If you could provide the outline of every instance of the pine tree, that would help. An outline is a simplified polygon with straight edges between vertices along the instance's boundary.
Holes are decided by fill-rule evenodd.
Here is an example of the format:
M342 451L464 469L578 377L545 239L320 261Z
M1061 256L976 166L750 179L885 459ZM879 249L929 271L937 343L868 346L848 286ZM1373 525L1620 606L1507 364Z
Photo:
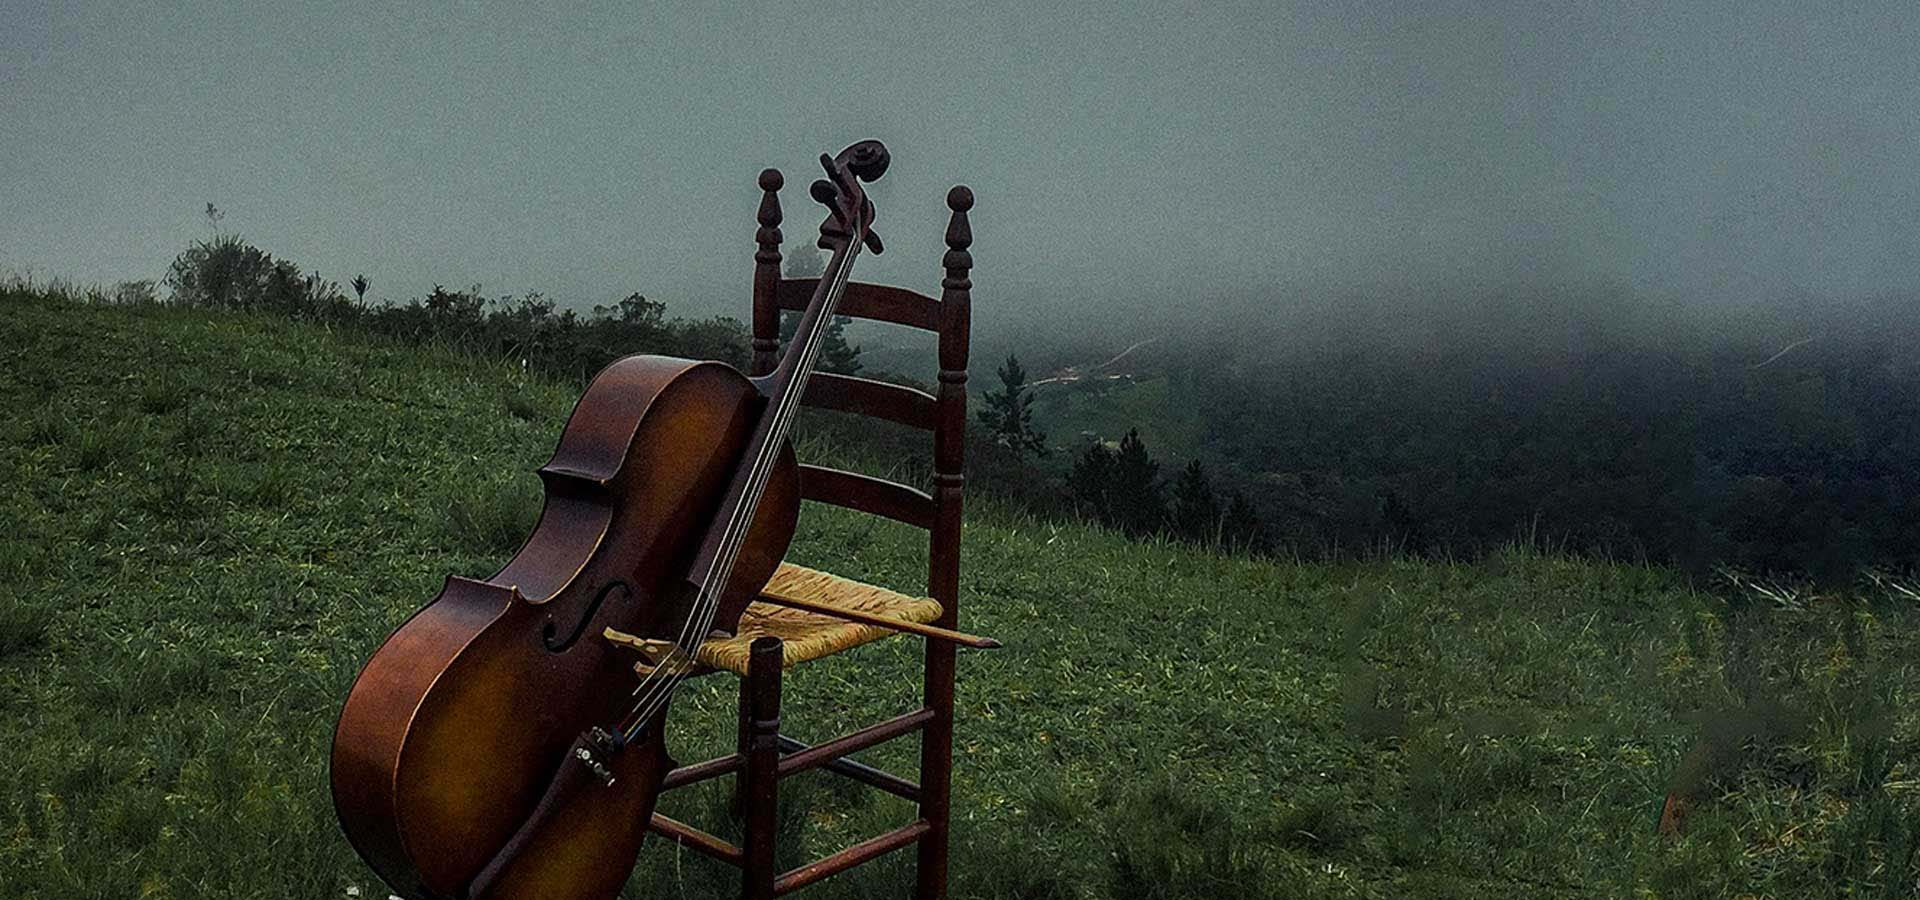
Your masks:
M1129 429L1113 458L1113 473L1110 496L1111 523L1132 535L1139 536L1153 533L1162 529L1166 522L1166 508L1158 475L1158 463L1152 459L1135 429Z
M788 279L812 278L820 276L824 272L825 258L818 248L812 244L800 243L788 248L782 276Z
M1014 356L1010 355L1006 363L996 371L1003 387L997 392L989 391L984 396L986 406L977 413L980 421L999 444L1014 450L1017 455L1030 450L1042 458L1048 454L1044 433L1033 427L1032 418L1033 395L1026 390L1024 371Z
M817 370L849 375L856 374L862 367L858 359L861 349L859 345L850 345L844 337L844 328L852 320L845 316L835 316L827 323L818 359ZM788 279L817 277L823 273L824 262L819 250L809 245L801 245L791 250L784 267L784 277ZM789 345L797 330L802 312L788 311L781 316L780 339L783 345Z
M1096 440L1090 443L1075 461L1068 479L1069 490L1073 500L1082 513L1102 522L1110 522L1112 517L1111 503L1114 462L1113 454L1104 444Z
M1220 513L1218 501L1199 460L1192 460L1183 470L1172 486L1172 522L1175 533L1182 538L1202 544L1216 543L1219 539Z
M1420 524L1415 512L1397 491L1389 490L1381 504L1380 529L1383 536L1390 546L1398 548L1419 547L1421 543Z
M1251 505L1239 491L1233 491L1220 526L1223 543L1236 550L1249 553L1264 552L1267 548L1267 540L1262 523Z

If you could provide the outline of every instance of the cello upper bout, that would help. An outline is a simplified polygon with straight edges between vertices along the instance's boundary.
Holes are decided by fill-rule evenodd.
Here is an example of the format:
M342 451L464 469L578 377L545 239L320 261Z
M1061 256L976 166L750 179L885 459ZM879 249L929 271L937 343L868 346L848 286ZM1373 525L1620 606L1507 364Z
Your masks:
M721 364L639 353L613 361L594 377L571 413L552 457L539 471L542 478L557 487L598 485L604 487L618 477L628 460L639 427L660 398L677 379L694 369Z
M723 364L639 354L615 361L598 374L576 405L549 461L538 470L546 491L540 519L525 543L493 580L521 586L529 603L546 605L595 569L648 569L662 529L672 527L673 512L701 493L699 470L713 462L696 451L727 446L722 423L738 417L741 405L757 396L741 375ZM650 576L638 573L633 580L644 583Z

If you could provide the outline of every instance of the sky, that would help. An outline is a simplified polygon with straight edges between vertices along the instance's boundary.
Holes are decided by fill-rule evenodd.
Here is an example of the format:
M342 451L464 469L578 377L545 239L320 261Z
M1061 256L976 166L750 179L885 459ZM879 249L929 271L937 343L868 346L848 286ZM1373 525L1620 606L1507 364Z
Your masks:
M855 277L938 293L947 187L974 188L975 319L988 328L1078 320L1137 330L1242 317L1272 303L1332 303L1356 290L1451 290L1503 283L1599 281L1681 305L1908 291L1920 269L1920 14L1908 3L1335 3L610 4L564 11L523 3L0 4L0 271L94 283L162 277L171 258L208 232L207 203L225 213L219 227L341 284L364 272L376 298L419 298L436 283L505 295L534 291L583 308L639 291L685 313L746 312L760 168L785 170L788 240L810 238L820 216L804 192L819 155L868 137L886 141L895 161L872 191L888 253L861 260Z

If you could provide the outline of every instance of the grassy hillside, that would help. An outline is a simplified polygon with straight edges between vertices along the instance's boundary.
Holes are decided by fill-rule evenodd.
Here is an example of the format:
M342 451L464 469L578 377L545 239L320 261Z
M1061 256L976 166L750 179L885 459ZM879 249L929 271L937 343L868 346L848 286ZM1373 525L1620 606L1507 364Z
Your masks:
M962 658L954 890L961 897L1915 896L1920 805L1920 608L1897 592L1732 604L1690 591L1660 569L1575 563L1515 548L1472 566L1406 562L1299 566L1230 559L1017 516L980 501L968 512L963 619L1010 646ZM513 553L538 500L532 470L548 453L574 397L505 368L251 317L0 301L0 510L8 524L0 544L0 676L0 897L384 897L339 834L327 797L325 763L332 722L359 663L450 572L484 576ZM813 740L907 708L917 676L909 642L892 640L792 676L788 729ZM793 553L799 562L911 588L922 552L908 530L810 510ZM830 850L909 811L820 775L798 780L786 859ZM629 897L732 896L727 870L659 841L648 845ZM674 720L676 755L696 760L727 745L733 685L715 676L686 689ZM905 868L896 863L808 889L815 897L901 895ZM719 793L678 792L667 811L729 833ZM1680 838L1655 835L1662 795L1676 784L1697 800ZM906 768L911 741L872 758Z

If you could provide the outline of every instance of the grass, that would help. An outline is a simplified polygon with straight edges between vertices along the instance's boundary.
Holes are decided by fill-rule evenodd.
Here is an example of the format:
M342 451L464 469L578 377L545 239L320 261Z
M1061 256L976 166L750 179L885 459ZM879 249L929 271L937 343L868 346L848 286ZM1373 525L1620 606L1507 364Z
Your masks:
M1475 565L1406 560L1299 566L1230 558L1015 514L979 497L969 506L963 569L964 621L1009 646L963 657L956 757L954 894L963 897L1913 897L1920 888L1920 653L1912 642L1920 605L1892 584L1787 603L1697 592L1660 568L1575 562L1518 546ZM365 656L450 573L489 575L524 537L539 490L534 478L573 402L572 392L502 366L244 316L0 300L0 472L7 529L0 536L0 727L0 897L384 897L337 831L326 789L326 754L340 702ZM788 680L788 729L814 741L908 708L917 678L911 643L892 640L796 673ZM910 589L921 573L923 546L908 528L810 509L793 551L796 561ZM791 782L781 861L794 864L911 817L905 805L813 773ZM648 844L628 897L733 897L729 871L665 842ZM731 745L733 685L710 677L683 690L673 719L675 756L697 760ZM911 879L909 853L807 890L814 897L900 896ZM736 837L721 784L668 795L668 813ZM1679 838L1654 832L1668 789L1698 798ZM915 749L910 740L869 753L869 761L909 772Z

